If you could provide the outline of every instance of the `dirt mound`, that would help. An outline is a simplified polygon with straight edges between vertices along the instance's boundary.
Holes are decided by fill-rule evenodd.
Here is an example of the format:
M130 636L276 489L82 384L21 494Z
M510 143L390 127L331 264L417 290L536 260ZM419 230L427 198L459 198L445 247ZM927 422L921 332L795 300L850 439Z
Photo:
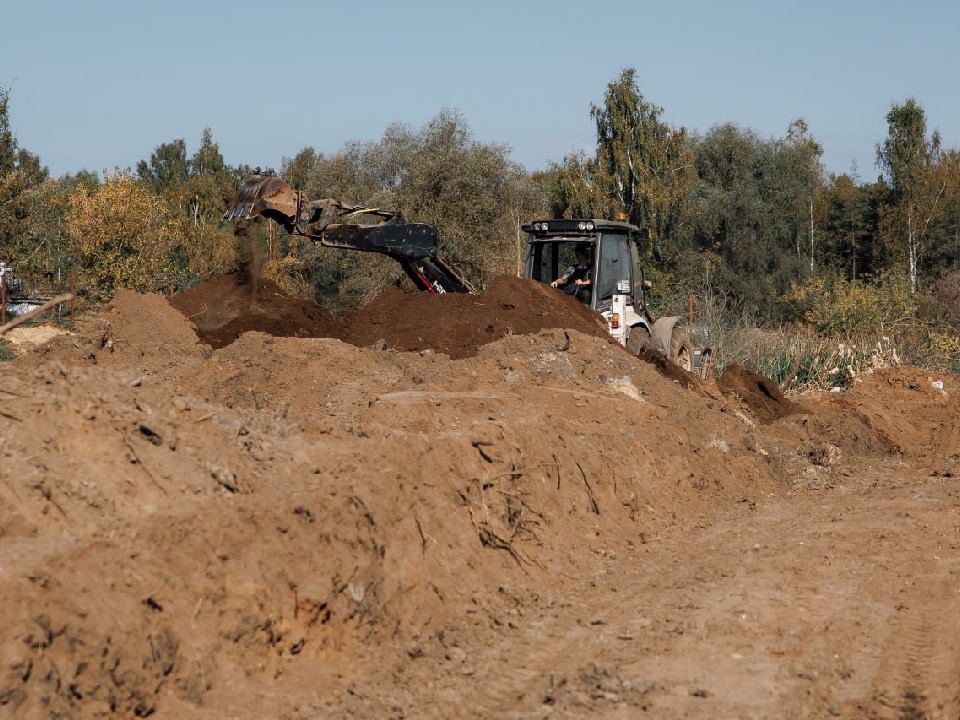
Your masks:
M201 340L214 348L221 348L234 341L245 332L258 331L281 337L336 337L339 333L337 323L324 315L315 303L294 298L286 294L273 282L244 273L234 273L219 277L171 298L169 302L193 323Z
M723 394L739 400L751 414L761 422L766 423L779 419L796 411L795 404L784 396L774 381L734 363L728 366L717 381L717 385Z
M248 332L224 349L202 352L184 316L159 297L124 293L77 337L78 364L66 365L56 355L25 357L10 364L3 387L4 480L0 485L1 603L5 610L5 633L0 638L0 696L14 715L120 713L197 715L202 706L245 717L286 712L319 696L335 699L384 663L374 655L441 657L474 640L477 631L460 620L477 611L493 626L507 627L517 602L533 587L550 594L593 569L599 555L634 544L725 502L775 491L762 456L747 449L746 425L709 407L602 337L566 329L514 334L547 322L554 298L575 319L581 308L534 286L506 283L479 297L428 298L450 316L487 318L502 339L491 343L460 335L440 349L481 347L477 357L455 362L438 353L400 353L351 346L329 338L276 338ZM347 715L348 703L313 707L312 715ZM534 320L507 304L527 292ZM598 453L614 435L617 451ZM142 376L144 362L159 369Z
M480 347L510 334L525 334L551 328L564 328L603 338L607 337L606 328L599 316L580 303L553 289L536 282L510 277L498 278L480 295L411 293L389 289L363 309L338 321L325 317L316 304L289 297L268 281L253 282L247 275L233 274L214 279L171 299L171 304L193 322L202 341L216 348L226 347L246 331L261 331L277 337L329 337L362 347L374 345L404 351L434 350L455 359L474 356Z
M474 356L481 346L511 334L528 334L551 328L564 328L603 338L607 337L606 327L598 315L582 304L554 289L537 282L513 277L501 277L494 280L485 291L477 295L452 294L436 295L389 290L366 307L344 319L341 339L354 345L367 346L382 340L388 347L405 351L431 349L456 359Z
M846 391L829 397L824 403L833 413L856 417L885 438L898 450L906 454L929 456L942 465L954 454L960 452L960 385L956 377L909 367L896 367L875 371Z
M192 324L178 312L172 312L166 298L153 294L142 294L120 289L99 315L82 321L78 333L55 337L34 349L31 355L48 363L58 362L67 365L104 364L144 375L164 375L172 371L179 371L209 355L210 349L200 342Z

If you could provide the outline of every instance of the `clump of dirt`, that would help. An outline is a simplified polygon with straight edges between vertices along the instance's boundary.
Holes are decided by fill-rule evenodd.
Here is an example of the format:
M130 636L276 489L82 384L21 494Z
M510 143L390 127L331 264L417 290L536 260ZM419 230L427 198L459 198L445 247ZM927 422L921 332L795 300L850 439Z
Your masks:
M775 382L764 376L744 368L735 363L728 366L717 381L717 385L723 394L738 399L754 417L763 423L768 423L786 416L796 411L795 404L784 396Z
M525 334L552 328L571 329L600 338L607 338L605 325L598 315L582 304L554 289L533 281L507 277L496 278L485 291L477 295L412 293L390 288L363 309L338 321L325 317L316 303L295 299L285 294L274 284L265 280L256 281L246 274L233 274L217 278L173 298L170 303L193 322L202 341L216 348L226 347L246 331L259 331L280 337L330 337L361 347L374 345L404 351L432 350L456 359L474 356L480 347L511 334Z
M158 375L181 369L209 355L210 348L200 343L193 325L179 313L170 311L170 306L164 297L154 294L141 294L121 288L99 315L82 321L78 332L55 337L32 350L32 355L48 363L57 362L68 365L81 364L105 364L130 370L146 375Z
M660 373L666 377L676 381L684 387L699 386L699 381L697 377L691 373L683 369L675 363L669 360L661 351L650 348L642 348L638 354L640 359L654 366Z
M597 314L579 302L552 288L534 281L511 277L499 277L479 295L407 293L391 288L369 305L343 320L341 340L363 347L382 340L387 347L405 351L431 349L457 359L474 356L480 347L509 335L527 334L553 328L571 329L600 338L607 338L606 326Z
M201 340L214 348L221 348L233 342L245 332L258 331L281 337L336 337L339 333L338 323L326 317L315 303L288 296L272 281L245 273L233 273L219 277L171 298L169 302L193 323Z

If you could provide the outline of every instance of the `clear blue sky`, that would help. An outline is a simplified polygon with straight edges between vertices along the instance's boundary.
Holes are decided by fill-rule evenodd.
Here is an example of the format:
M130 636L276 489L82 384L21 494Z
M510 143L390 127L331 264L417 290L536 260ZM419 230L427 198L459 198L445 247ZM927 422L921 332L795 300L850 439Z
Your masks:
M330 154L350 140L378 140L390 122L422 125L444 108L461 110L478 141L508 144L514 160L535 171L579 148L592 151L595 137L588 110L623 67L635 67L644 98L663 108L667 122L699 132L728 121L769 136L782 136L791 120L802 116L825 149L823 160L829 172L846 172L855 160L864 179L875 177L874 148L887 132L884 117L892 104L914 96L926 111L929 129L939 129L947 147L960 147L960 97L956 84L960 61L960 3L941 1L836 0L772 1L521 0L462 3L427 0L336 2L298 0L164 1L9 2L0 9L4 30L0 50L0 87L11 88L11 125L22 147L38 154L54 176L77 171L132 167L161 143L183 137L191 154L208 126L228 163L277 167L307 145Z

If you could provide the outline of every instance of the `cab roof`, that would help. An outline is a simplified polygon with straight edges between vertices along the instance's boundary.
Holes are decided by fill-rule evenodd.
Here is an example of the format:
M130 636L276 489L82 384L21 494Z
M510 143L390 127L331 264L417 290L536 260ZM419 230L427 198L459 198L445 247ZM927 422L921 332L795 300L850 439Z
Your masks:
M545 239L556 236L574 236L579 235L590 236L600 232L627 234L640 234L638 227L627 222L594 218L555 219L537 220L532 221L521 227L522 231L540 238Z

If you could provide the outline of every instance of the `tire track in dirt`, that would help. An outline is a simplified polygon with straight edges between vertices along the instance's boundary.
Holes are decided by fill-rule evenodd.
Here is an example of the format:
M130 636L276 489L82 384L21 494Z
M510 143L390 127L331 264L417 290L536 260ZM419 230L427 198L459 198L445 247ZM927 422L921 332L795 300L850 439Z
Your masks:
M908 594L897 606L891 629L882 649L880 666L873 680L873 701L862 704L869 717L884 720L954 719L960 716L960 631L956 582L929 577L913 585L919 589Z
M701 687L656 674L640 660L661 657L669 661L684 633L697 624L689 618L701 614L695 588L710 588L715 582L728 588L717 595L732 595L736 586L735 568L714 562L706 548L741 542L745 511L739 509L720 522L693 538L688 536L683 558L671 562L665 556L675 556L676 543L684 542L679 535L639 555L617 560L599 560L594 578L586 578L575 594L579 602L537 613L541 620L519 627L499 644L467 651L471 668L467 678L451 675L447 680L461 699L460 716L504 720L528 720L534 718L580 718L584 717L633 718L640 712L682 708L689 713L709 693ZM644 566L672 566L669 574L647 573ZM449 717L449 707L435 715L416 713L425 717ZM721 704L718 717L731 708ZM712 712L719 708L711 703Z
M943 518L940 490L917 494L917 477L891 465L820 497L775 499L718 515L709 524L644 547L634 556L608 563L601 561L567 597L577 597L575 603L533 611L536 620L484 647L464 647L465 665L450 668L445 684L460 700L458 715L477 718L632 717L647 711L666 717L834 717L910 720L960 717L960 583L951 577L954 563L945 550L935 556L948 531L959 532L955 518ZM884 559L875 566L870 559L873 552Z

